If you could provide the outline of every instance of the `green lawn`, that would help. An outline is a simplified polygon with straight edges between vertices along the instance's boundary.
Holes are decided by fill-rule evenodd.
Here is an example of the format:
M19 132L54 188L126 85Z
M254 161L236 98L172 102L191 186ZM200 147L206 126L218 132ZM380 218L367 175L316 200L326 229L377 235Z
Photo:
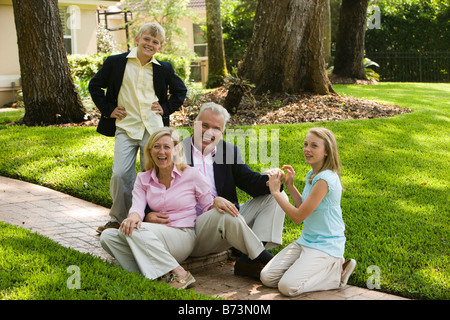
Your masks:
M304 163L301 152L303 140L309 128L321 125L332 130L337 138L343 166L342 182L345 190L343 195L342 206L347 229L346 257L354 257L358 262L357 268L349 283L363 288L372 275L373 265L380 269L381 291L418 299L450 299L450 217L449 213L450 149L450 84L388 83L370 86L336 85L335 90L342 94L411 108L414 112L390 118L250 127L241 127L244 131L251 128L256 130L279 129L280 164L292 164L297 172L296 184L301 191L308 168ZM105 206L110 206L109 186L113 151L113 139L104 137L96 133L94 128L36 128L0 126L0 174L50 187ZM302 229L286 219L284 237L284 246L298 238ZM1 293L7 298L11 289L10 285L6 286L0 280ZM250 165L256 170L260 170L264 164L259 163ZM3 226L0 230L0 237L11 228ZM13 269L21 266L8 266ZM240 194L243 201L246 196Z
M197 294L192 290L178 290L158 281L152 281L136 273L131 273L92 255L64 247L45 237L21 228L0 222L0 300L130 300L169 300L213 299L209 296Z

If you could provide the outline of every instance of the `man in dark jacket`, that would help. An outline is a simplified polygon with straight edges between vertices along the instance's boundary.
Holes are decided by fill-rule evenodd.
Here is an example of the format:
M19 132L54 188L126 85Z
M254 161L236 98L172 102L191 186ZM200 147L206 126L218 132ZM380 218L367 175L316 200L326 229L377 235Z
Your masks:
M180 108L184 101L187 90L183 82L175 73L173 67L170 63L156 60L153 55L161 50L165 37L165 30L158 23L148 23L143 25L135 39L136 47L130 52L111 56L106 59L102 67L89 83L89 91L95 104L101 112L101 116L97 129L99 133L108 136L115 136L115 142L113 172L110 184L110 191L113 202L110 212L110 221L96 230L100 233L108 227L118 228L123 219L127 216L132 200L132 191L136 175L135 169L137 152L140 148L141 162L141 170L143 170L143 150L150 135L158 128L169 125L169 116Z

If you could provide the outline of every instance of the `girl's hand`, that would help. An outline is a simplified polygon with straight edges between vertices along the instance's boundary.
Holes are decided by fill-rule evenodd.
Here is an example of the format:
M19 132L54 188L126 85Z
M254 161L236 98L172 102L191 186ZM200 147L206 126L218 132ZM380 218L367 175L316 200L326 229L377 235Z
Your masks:
M285 175L283 171L279 170L274 174L269 175L269 179L266 183L270 190L271 194L273 194L277 192L280 192L281 186L283 182L285 179Z
M292 166L288 165L284 165L283 164L282 169L286 170L285 182L286 186L287 187L293 187L294 185L295 170L294 170Z
M281 182L283 185L284 181L284 172L279 168L273 168L268 170L263 173L264 174L268 175L270 178L270 176L279 174L280 172L283 173L283 180Z
M136 213L131 213L127 218L123 220L119 228L122 233L127 236L131 236L135 226L138 230L140 227L142 222L139 215Z
M216 210L223 214L224 213L226 212L235 217L239 216L239 211L233 203L222 197L218 196L219 197L214 198L214 206Z

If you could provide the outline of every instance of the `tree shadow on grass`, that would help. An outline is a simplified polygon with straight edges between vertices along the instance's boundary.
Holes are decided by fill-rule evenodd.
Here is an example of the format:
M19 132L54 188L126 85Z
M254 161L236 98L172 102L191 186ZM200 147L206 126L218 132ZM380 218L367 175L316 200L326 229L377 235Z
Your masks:
M0 163L0 173L7 176L38 184L88 200L104 206L109 206L111 202L109 191L109 181L111 176L113 159L114 139L105 137L94 133L95 128L35 128L22 127L17 130L11 130L0 136L0 144L3 156L10 156Z

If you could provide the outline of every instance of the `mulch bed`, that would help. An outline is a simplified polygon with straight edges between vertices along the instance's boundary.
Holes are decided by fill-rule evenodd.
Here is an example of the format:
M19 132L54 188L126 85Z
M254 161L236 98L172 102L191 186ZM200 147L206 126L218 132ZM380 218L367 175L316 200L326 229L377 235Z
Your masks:
M281 94L269 94L260 95L249 93L244 96L235 114L234 113L226 126L249 125L288 124L306 122L331 121L339 121L351 119L366 119L391 117L399 114L412 112L412 110L405 108L335 94L331 95L317 95L308 93L295 95ZM171 125L175 127L184 126L191 126L198 112L199 106L206 102L215 102L222 105L228 91L225 87L220 87L212 92L202 95L194 102L187 99L181 109L171 115ZM97 126L99 115L98 111L92 111L89 120L81 123L77 123L54 125L63 127L76 126ZM349 80L334 79L333 83L349 83ZM354 81L353 83L364 85L371 82Z
M352 119L366 119L391 117L399 114L412 112L412 110L397 106L387 105L371 101L338 95L317 95L305 93L300 95L275 94L259 95L248 95L243 98L236 113L231 118L226 126L247 125L288 124L306 122L331 121L338 121ZM191 102L186 101L182 109L171 116L171 124L174 126L191 126L198 111L198 106L205 102L215 102L222 105L228 91L222 87L210 93L201 96L194 106Z

